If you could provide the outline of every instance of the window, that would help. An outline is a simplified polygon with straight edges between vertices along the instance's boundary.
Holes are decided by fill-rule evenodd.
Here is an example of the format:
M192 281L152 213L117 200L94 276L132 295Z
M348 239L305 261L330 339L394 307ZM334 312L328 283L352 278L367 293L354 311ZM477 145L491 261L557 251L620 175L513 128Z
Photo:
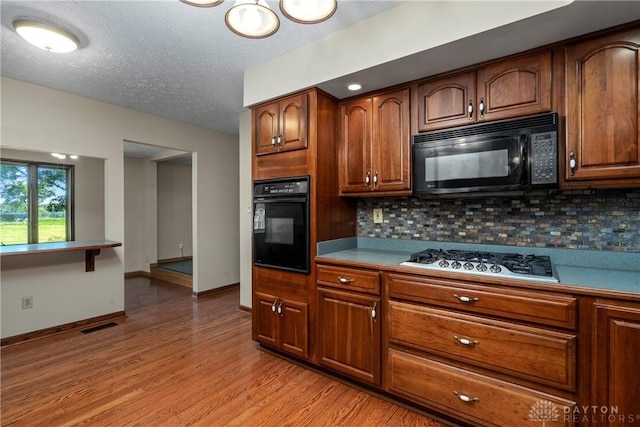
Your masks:
M73 240L73 218L72 214L73 176L73 165L66 165L8 160L1 159L0 164L0 240L4 245L15 244L58 242Z

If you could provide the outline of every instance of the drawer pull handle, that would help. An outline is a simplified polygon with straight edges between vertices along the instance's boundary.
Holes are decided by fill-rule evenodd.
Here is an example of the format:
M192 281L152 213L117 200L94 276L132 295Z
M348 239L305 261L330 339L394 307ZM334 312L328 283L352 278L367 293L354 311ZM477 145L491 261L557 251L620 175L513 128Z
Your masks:
M466 338L460 338L457 336L453 336L454 340L459 343L466 346L474 346L479 345L479 341L475 340L473 341Z
M464 296L460 296L456 294L455 294L452 296L461 302L468 303L473 303L479 301L479 298L475 297Z
M466 403L474 403L479 401L479 398L476 397L472 398L463 394L459 394L457 391L453 391L453 394L458 397L458 399Z
M351 279L343 277L338 276L338 280L343 284L350 283L354 282L354 279Z

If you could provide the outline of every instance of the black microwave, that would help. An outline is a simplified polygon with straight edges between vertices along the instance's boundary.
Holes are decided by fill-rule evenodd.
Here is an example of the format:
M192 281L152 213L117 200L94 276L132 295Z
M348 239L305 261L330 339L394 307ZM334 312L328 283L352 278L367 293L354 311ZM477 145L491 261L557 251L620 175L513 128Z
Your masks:
M437 195L459 193L519 191L558 188L558 113L546 113L521 118L490 122L438 131L427 132L412 136L413 173L414 195Z

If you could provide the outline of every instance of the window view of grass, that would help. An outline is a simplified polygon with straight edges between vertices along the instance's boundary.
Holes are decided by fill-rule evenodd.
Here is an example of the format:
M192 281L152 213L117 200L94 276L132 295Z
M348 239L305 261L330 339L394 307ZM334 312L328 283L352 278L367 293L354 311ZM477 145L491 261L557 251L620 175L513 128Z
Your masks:
M69 209L68 202L69 176L67 167L51 166L34 163L22 162L3 161L0 166L0 240L3 245L67 241L68 237L67 214ZM37 223L32 225L37 229L37 233L29 234L29 218L37 215ZM38 192L31 192L29 182L34 182Z
M38 224L39 242L57 242L66 240L66 218L40 218ZM12 222L0 221L0 240L4 245L15 244L23 244L28 243L28 227L27 222Z

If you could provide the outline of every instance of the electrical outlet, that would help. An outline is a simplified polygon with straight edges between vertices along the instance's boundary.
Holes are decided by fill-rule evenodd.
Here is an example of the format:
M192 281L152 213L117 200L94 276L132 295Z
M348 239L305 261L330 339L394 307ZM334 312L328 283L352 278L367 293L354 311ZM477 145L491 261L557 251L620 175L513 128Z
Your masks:
M376 223L382 223L383 221L382 209L378 208L377 209L373 209L373 222Z
M31 296L24 296L26 297L22 297L22 309L29 309L33 308L33 297Z
M180 249L183 249L184 248L184 244L182 243L180 243L179 246Z

